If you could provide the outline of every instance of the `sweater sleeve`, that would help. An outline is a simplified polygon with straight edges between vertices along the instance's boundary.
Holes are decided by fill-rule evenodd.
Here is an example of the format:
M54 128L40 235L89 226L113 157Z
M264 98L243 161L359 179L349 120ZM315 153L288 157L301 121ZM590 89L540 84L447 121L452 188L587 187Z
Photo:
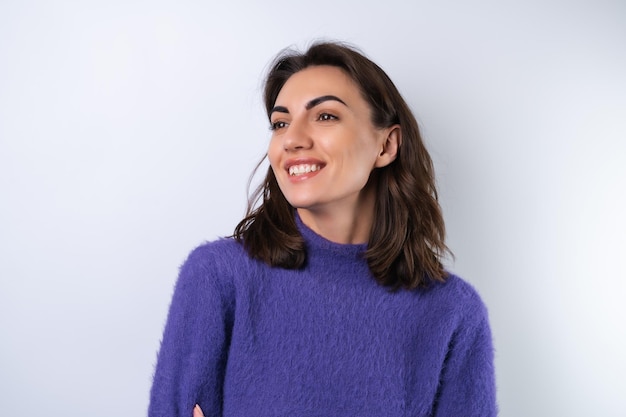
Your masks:
M221 416L223 379L230 332L232 325L231 314L234 301L226 279L218 271L215 260L216 257L209 244L194 250L181 268L170 307L158 357L151 391L148 417L191 417L193 408L196 403L200 404L206 416Z
M468 317L463 320L452 338L441 375L433 417L495 417L497 413L492 339L486 309L479 299Z

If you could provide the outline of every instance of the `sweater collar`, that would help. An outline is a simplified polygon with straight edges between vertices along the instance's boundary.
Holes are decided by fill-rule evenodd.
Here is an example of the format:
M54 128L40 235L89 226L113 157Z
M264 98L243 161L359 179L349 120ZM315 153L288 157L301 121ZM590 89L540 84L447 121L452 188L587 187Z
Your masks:
M363 259L363 254L367 249L367 243L357 244L342 244L331 241L318 234L302 222L301 218L295 210L295 219L297 227L305 242L308 253L312 255L315 254L324 254L328 256L332 255L342 257L354 259L355 258Z

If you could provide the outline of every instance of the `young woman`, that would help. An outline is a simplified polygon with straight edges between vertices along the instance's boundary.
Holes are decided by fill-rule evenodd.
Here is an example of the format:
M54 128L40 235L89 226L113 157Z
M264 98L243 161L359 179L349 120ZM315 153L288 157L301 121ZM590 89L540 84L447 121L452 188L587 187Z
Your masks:
M267 155L271 165L264 181L233 237L205 244L193 251L181 269L166 325L151 392L149 416L491 416L496 415L492 341L485 307L471 286L443 269L441 259L445 252L443 219L437 200L432 163L422 141L415 118L390 79L377 65L352 48L336 43L318 43L302 54L285 52L278 57L267 76L264 99L272 133Z

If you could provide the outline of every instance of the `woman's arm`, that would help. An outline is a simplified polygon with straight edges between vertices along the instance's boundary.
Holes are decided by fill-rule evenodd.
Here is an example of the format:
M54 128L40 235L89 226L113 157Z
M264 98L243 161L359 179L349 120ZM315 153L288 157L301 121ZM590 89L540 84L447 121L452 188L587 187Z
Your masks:
M233 301L224 276L220 276L214 254L209 244L195 250L183 265L175 288L160 349L150 396L148 417L175 416L190 417L195 404L201 404L207 412L207 416L221 416L222 388Z
M433 416L438 417L492 417L497 415L495 381L493 361L493 348L491 334L486 311L481 302L479 312L458 328L451 342L442 372Z

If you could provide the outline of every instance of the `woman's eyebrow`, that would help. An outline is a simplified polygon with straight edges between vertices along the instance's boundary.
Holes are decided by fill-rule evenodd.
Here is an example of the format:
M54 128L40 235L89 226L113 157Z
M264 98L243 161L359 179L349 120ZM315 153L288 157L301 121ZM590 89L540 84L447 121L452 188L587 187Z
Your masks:
M311 100L305 105L305 109L308 110L326 101L336 101L341 103L346 106L347 105L343 100L336 96L332 95L326 95L315 98ZM274 106L270 111L270 117L272 113L277 112L289 114L289 112L287 108L283 106Z
M283 106L276 106L272 108L270 112L270 116L275 112L277 112L289 114L289 112L287 108Z
M324 96L318 97L311 100L305 106L306 110L309 110L314 107L322 103L323 102L331 100L333 101L337 101L341 103L346 106L348 105L344 102L344 101L337 97L333 95L326 95Z

